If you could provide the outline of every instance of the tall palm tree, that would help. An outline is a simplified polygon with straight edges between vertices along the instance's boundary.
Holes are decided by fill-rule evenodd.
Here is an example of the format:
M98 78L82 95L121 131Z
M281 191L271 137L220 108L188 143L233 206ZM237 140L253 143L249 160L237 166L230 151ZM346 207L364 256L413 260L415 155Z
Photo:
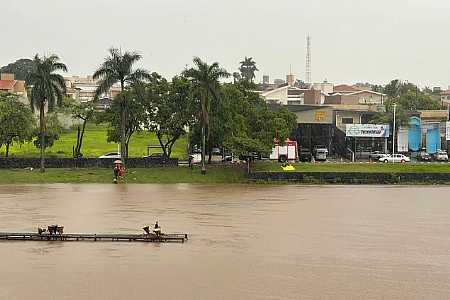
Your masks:
M61 106L66 90L65 82L63 76L55 72L62 71L67 72L67 68L65 64L60 62L58 56L56 55L45 56L41 58L36 54L33 61L34 67L33 71L29 75L29 80L33 87L31 93L31 103L32 109L39 109L40 115L39 119L40 123L40 148L41 172L45 172L45 157L44 159L46 126L45 123L45 109L48 108L48 111L52 111L56 105Z
M240 71L243 78L249 82L253 82L253 80L255 77L255 72L260 70L256 67L256 62L252 60L254 59L251 57L246 57L243 59L245 60L240 62L241 67L240 65L239 71Z
M202 174L206 174L205 160L206 144L206 130L208 130L208 139L210 134L209 125L209 119L211 98L218 98L219 79L229 77L229 73L225 69L221 68L217 62L209 65L196 56L193 60L195 67L184 71L184 75L192 81L200 99L201 105L202 142Z
M120 152L122 159L124 162L128 155L126 149L126 132L127 100L123 93L127 85L131 85L143 80L149 80L151 77L147 71L142 69L137 69L133 70L133 65L142 58L138 53L125 51L123 54L121 50L112 47L109 51L109 55L93 75L94 79L99 80L99 85L96 91L96 99L102 94L108 92L113 85L119 83L121 88L121 96L117 98L121 103L121 132L120 136L121 142Z

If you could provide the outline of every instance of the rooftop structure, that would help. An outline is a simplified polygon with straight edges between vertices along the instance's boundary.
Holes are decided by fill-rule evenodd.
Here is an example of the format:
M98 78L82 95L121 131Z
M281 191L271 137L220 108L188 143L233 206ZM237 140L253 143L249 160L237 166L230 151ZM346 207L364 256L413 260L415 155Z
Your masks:
M14 74L4 73L3 72L0 76L0 90L1 92L5 92L12 93L18 95L23 101L27 100L27 93L25 81L20 80L16 80Z

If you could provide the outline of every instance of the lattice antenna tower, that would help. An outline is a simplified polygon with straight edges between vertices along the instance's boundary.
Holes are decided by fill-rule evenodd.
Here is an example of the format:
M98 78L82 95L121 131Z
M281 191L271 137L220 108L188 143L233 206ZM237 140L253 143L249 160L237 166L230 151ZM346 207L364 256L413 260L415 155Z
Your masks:
M306 39L307 43L306 60L306 69L305 80L307 84L311 84L312 83L311 74L312 70L311 69L311 36L308 35Z

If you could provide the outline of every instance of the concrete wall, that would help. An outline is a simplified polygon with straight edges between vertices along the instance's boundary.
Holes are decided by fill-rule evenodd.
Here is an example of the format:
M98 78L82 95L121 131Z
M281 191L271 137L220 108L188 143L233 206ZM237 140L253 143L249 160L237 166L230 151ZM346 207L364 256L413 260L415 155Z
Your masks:
M83 158L79 159L67 158L47 158L45 161L46 168L112 168L113 166L114 159ZM178 166L178 159L169 159L167 160L161 159L130 158L127 161L127 168L142 168L168 166ZM0 169L16 169L33 168L38 169L40 166L40 158L11 158L9 159L0 159Z
M383 96L381 95L376 94L368 92L369 91L364 91L355 95L358 99L358 103L361 104L382 104L383 102Z
M336 127L337 127L345 132L345 126L347 124L343 124L342 119L345 118L351 118L353 121L352 125L353 124L360 124L361 122L361 112L343 111L337 111L336 114L336 121L335 119L336 125L335 123Z
M333 124L334 119L333 115L333 109L328 107L324 107L326 108L315 109L295 112L295 113L297 117L297 122L303 124Z
M357 96L353 95L332 95L330 96L326 96L325 99L325 104L348 105L355 105L359 104L359 99Z
M248 179L255 181L285 181L301 183L312 183L321 184L325 183L334 184L403 184L418 183L441 184L450 184L450 173L373 173L351 172L304 172L253 172L248 175Z

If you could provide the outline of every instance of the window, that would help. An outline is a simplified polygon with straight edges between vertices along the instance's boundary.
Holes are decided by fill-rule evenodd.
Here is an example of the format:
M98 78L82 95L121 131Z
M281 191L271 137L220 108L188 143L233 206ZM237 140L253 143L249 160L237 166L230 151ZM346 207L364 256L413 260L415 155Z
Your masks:
M342 118L342 124L353 124L353 118Z

